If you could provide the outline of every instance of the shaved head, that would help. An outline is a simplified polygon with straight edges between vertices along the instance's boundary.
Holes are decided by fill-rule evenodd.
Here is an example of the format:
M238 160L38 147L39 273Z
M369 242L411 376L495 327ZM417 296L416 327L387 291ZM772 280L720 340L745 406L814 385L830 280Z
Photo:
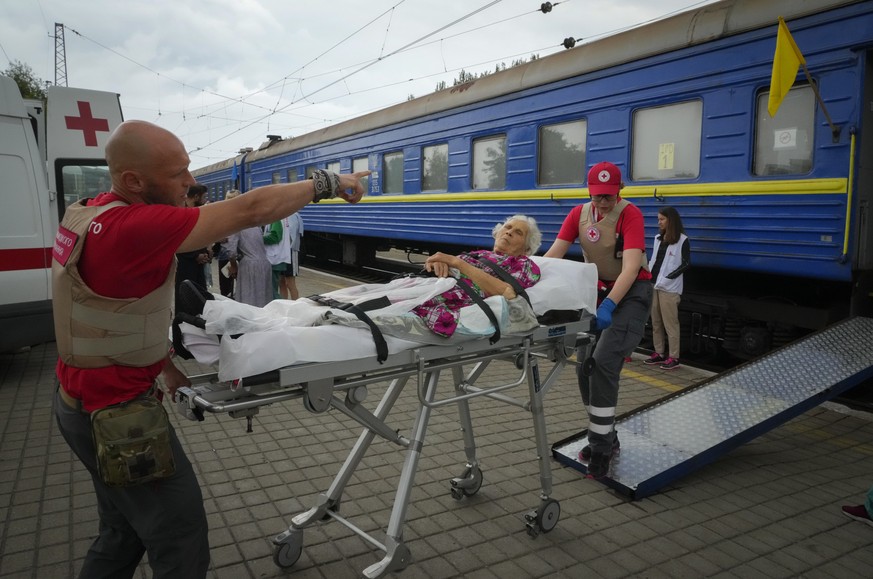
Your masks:
M168 145L175 145L184 151L184 146L178 138L170 132L156 125L145 121L132 120L121 123L110 136L105 149L106 158L111 174L119 174L126 170L148 171L152 168Z
M174 186L170 192L160 183L183 172L191 182L183 186L194 184L187 169L190 161L182 141L172 133L152 123L138 120L132 120L121 123L110 136L105 149L105 154L112 182L112 191L132 202L141 201L148 203L168 203L162 192L173 193L173 199L177 198Z

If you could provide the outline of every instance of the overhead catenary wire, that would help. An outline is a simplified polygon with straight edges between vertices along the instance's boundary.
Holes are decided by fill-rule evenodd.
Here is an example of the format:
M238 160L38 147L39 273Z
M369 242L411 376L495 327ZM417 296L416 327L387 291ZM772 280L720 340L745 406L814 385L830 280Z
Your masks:
M219 110L226 109L227 103L238 103L248 107L263 110L265 114L255 119L237 119L231 122L244 123L240 127L191 151L199 151L261 122L276 114L291 114L301 119L311 120L315 123L336 122L336 119L329 119L302 114L298 111L314 104L319 104L335 98L316 101L311 97L340 82L345 83L348 78L375 64L397 54L467 34L539 11L530 11L437 39L427 43L422 41L467 19L500 2L500 0L493 1L385 55L352 66L352 71L344 74L339 78L313 91L304 92L301 83L306 80L349 70L350 67L333 71L322 72L303 78L297 78L299 98L294 98L283 107L269 107L250 101L250 97L264 92L291 78L296 74L361 31L401 5L406 0L402 0L357 30L279 80L258 90L239 97L228 96L213 90L195 87L143 64L70 27L65 27L77 36L95 44L161 78L177 84L182 87L183 94L185 87L216 97L223 102L207 105L213 112L206 111L194 114L183 106L180 115L184 117L177 128L184 126L188 118L223 120L215 113ZM388 83L360 91L346 90L346 96L368 92L424 78L435 77L434 73L413 78L408 78L401 82ZM157 111L158 116L172 115L172 110L163 103ZM478 66L471 64L449 70L443 61L443 73ZM490 62L505 60L506 56ZM387 105L371 109L376 110ZM214 127L205 130L212 131ZM306 103L301 107L300 102Z
M500 2L502 0L495 0L482 7L477 9L458 19L433 31L418 39L413 41L390 53L358 68L338 79L329 83L301 98L308 98L323 91L332 86L368 68L376 63L386 59L413 45L442 31ZM241 128L214 140L206 146L208 146L221 141L237 133ZM268 118L265 116L251 122L243 128L247 128ZM276 112L283 111L292 105L297 101L293 101L287 105L276 110Z
M453 68L441 49L437 57L439 72L425 62L418 70L424 73L398 80L357 88L360 82L352 83L347 81L368 68L404 52L420 49L438 42L444 47L450 40L529 15L544 18L538 1L530 10L502 19L494 19L486 24L448 34L441 34L468 18L499 3L487 2L463 16L386 54L387 39L395 33L393 24L385 23L385 34L378 58L365 60L334 70L313 70L313 64L324 62L324 55L345 45L348 40L368 26L372 26L397 10L405 0L394 4L333 45L280 79L241 96L230 96L224 91L197 87L190 81L182 81L173 75L158 71L72 29L73 33L123 58L165 81L178 84L189 97L200 93L202 102L192 108L188 102L177 108L171 105L177 97L162 99L160 111L165 123L168 116L177 114L180 118L177 128L188 131L179 134L184 139L188 135L218 134L191 150L198 152L213 148L231 136L241 134L251 127L270 122L273 131L280 131L284 134L296 134L301 130L308 130L364 114L357 106L352 113L344 114L350 107L342 105L324 113L307 114L308 108L330 102L339 103L342 98L378 91L460 70L473 70L482 63L468 63ZM557 40L554 45L525 50L517 54L486 60L491 63L505 61L512 57L530 55L538 52L561 50ZM377 110L404 100L414 92L418 94L422 87L417 87L370 109ZM271 103L257 102L253 96L276 90L284 91ZM333 86L344 87L340 96L324 94ZM295 83L295 93L287 99L287 84L288 80ZM220 132L224 123L239 124L230 131ZM553 2L553 7L573 1ZM321 83L312 83L318 78L329 79ZM262 111L252 117L247 114L253 111ZM706 4L703 0L693 5ZM234 152L239 143L234 143Z

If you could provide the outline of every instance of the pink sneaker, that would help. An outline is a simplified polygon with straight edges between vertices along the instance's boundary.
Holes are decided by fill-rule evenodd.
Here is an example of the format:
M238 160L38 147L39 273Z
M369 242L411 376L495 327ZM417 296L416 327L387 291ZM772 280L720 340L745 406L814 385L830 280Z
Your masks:
M644 360L644 364L650 365L659 364L666 361L668 359L661 355L657 353L653 353L648 359Z
M678 359L670 357L663 364L658 367L663 370L672 370L677 368L681 365Z
M850 518L864 523L873 527L873 520L871 518L864 505L858 505L856 506L843 506L842 511L844 515Z

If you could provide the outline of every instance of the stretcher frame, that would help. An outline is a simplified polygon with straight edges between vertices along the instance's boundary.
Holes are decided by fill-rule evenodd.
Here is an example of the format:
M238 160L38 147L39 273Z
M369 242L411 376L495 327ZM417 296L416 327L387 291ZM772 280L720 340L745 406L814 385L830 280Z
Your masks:
M362 570L365 577L374 578L406 568L413 559L402 538L408 506L432 410L457 403L467 461L461 475L449 481L451 495L457 500L476 494L482 485L482 471L477 458L469 400L483 396L525 409L532 414L541 486L540 505L523 515L527 533L533 538L556 527L560 514L560 503L552 497L552 480L543 399L566 365L577 363L570 358L579 351L578 360L589 360L592 344L590 331L593 316L584 312L580 321L540 326L527 336L505 336L492 345L488 339L478 339L449 346L422 346L390 355L383 365L373 358L295 365L233 383L219 382L215 373L192 377L192 386L177 390L177 411L191 420L204 420L204 411L246 418L251 432L251 420L261 406L301 398L307 410L319 414L335 408L364 427L329 489L317 497L314 507L293 517L288 529L273 538L275 563L284 569L293 565L303 552L303 529L323 520L336 520L385 554L382 560ZM344 489L377 435L406 450L384 544L338 513ZM420 405L407 436L388 426L386 419L410 378L415 378ZM517 380L481 388L474 385L493 360L510 360L520 372ZM363 406L369 384L390 382L373 413ZM438 399L436 391L442 371L451 371L454 387L452 395ZM503 392L528 383L528 401L514 399ZM555 362L544 381L540 379L538 359L543 358Z

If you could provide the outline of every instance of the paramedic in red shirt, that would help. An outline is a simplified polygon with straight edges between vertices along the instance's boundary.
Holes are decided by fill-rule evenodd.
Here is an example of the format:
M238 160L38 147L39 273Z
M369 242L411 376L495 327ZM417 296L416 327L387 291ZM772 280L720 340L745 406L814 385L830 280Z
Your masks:
M602 299L597 310L596 328L601 331L593 355L596 365L590 378L583 373L581 366L577 367L580 392L589 414L588 444L579 454L580 461L588 461L588 477L599 478L607 474L613 453L618 451L619 443L614 428L620 374L626 357L632 353L641 340L651 305L653 290L645 252L644 218L639 208L620 197L619 192L624 186L619 168L610 162L602 162L593 166L588 174L589 202L574 208L565 219L554 243L546 253L546 257L563 257L574 242L579 239L586 262L597 264Z
M105 150L112 183L111 191L69 207L59 229L53 251L53 291L59 360L56 370L60 385L54 407L61 434L91 474L97 498L100 531L87 554L79 577L132 577L145 551L155 578L205 578L209 564L208 528L201 493L194 471L171 427L171 445L177 468L171 477L136 486L110 487L104 483L97 469L89 412L149 394L159 375L169 396L191 381L170 361L167 351L175 268L174 254L205 247L243 228L268 224L297 211L309 203L336 197L355 204L365 194L359 179L370 172L341 175L319 170L312 180L261 187L229 201L190 208L183 206L187 191L196 182L188 170L190 160L182 142L174 134L143 120L123 122L110 137Z

